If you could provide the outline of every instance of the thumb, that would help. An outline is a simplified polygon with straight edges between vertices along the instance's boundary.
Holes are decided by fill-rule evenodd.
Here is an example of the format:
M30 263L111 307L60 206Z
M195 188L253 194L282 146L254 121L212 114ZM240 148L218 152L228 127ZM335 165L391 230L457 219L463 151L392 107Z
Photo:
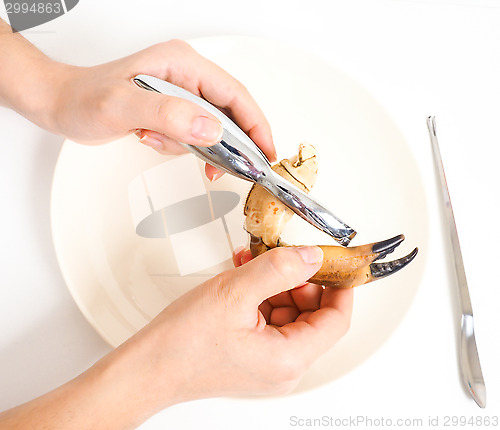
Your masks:
M223 129L221 123L217 118L195 103L176 97L169 96L137 88L134 92L134 102L128 106L135 106L139 108L130 111L131 129L146 129L155 131L165 135L175 141L193 145L207 146L215 144L221 140Z
M257 305L268 298L280 293L294 288L303 284L317 272L321 266L323 258L323 252L319 247L313 246L306 246L302 247L296 247L276 248L266 252L255 258L246 264L236 269L238 273L234 287L241 296L247 297Z

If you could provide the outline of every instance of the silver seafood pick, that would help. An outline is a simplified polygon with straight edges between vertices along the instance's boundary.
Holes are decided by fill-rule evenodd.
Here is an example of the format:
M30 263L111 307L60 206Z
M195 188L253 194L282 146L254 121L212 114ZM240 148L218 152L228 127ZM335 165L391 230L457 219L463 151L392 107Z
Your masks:
M222 139L219 143L209 147L205 147L183 144L188 150L207 163L236 177L261 185L274 195L294 212L315 227L330 235L341 245L347 246L357 232L351 228L323 206L273 171L267 158L253 141L230 119L214 106L205 100L179 87L158 78L142 74L135 77L133 81L142 88L171 96L182 98L197 104L219 119L223 127Z

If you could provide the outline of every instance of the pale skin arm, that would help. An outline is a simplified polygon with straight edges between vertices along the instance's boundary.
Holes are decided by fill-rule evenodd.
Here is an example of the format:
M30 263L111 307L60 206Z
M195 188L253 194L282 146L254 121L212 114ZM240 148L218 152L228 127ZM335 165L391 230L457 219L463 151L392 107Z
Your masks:
M293 388L312 362L335 343L348 329L352 306L352 291L326 289L310 283L298 288L319 269L322 251L313 248L276 249L252 260L248 251L239 251L235 257L235 269L221 274L196 288L170 305L142 330L85 372L66 384L29 402L0 414L0 428L17 429L110 429L134 428L157 412L176 403L210 397L285 393ZM150 74L170 81L204 97L230 114L272 160L276 158L269 125L260 109L242 85L219 67L200 56L188 45L180 41L163 43L114 62L89 68L75 67L52 61L0 20L0 104L15 110L35 123L53 132L87 144L97 144L137 131L142 142L163 153L178 153L181 149L177 141L207 146L216 142L221 132L219 123L203 110L188 102L145 91L135 86L129 79L140 73ZM207 167L207 176L212 179L220 173ZM213 127L201 128L200 119Z

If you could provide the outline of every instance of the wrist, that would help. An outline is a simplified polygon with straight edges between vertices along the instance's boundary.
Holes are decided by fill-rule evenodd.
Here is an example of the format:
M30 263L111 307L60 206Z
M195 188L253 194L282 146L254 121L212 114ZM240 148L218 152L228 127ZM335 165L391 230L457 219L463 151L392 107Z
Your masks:
M62 65L50 59L36 48L18 33L13 33L9 25L0 19L0 104L12 109L40 125L46 126L47 118L46 112L51 109L54 93L52 88L56 70Z
M122 429L132 429L137 427L157 412L175 403L173 395L169 394L168 388L172 388L168 381L164 380L159 372L154 372L151 366L154 360L150 360L150 354L140 354L135 350L142 345L136 343L130 348L128 342L101 359L88 370L69 382L48 393L10 410L0 414L0 428L18 429L37 428L63 429L70 428L91 428L96 430L113 428Z
M57 109L57 105L63 91L65 71L68 66L54 61L43 55L26 56L22 60L23 73L15 73L9 69L7 64L3 67L8 70L0 70L2 79L0 83L0 104L12 109L32 122L50 131L55 131L54 114Z
M151 342L147 341L141 333L123 344L96 363L86 372L80 376L84 383L99 399L99 404L107 408L101 419L118 428L136 427L158 412L184 400L179 397L180 386L174 367L163 361L159 363L155 361L155 352L150 350ZM109 405L114 405L110 409Z
M25 73L18 87L15 102L14 109L32 122L47 130L57 133L57 116L66 86L67 77L72 67L52 60L47 57L43 58L39 58L32 63L33 70L29 73Z

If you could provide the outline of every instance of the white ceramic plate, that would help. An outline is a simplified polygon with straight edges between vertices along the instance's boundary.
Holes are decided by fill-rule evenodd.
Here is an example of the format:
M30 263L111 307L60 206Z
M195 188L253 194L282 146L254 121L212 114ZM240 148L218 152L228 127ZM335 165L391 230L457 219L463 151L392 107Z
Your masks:
M231 248L248 243L243 227L243 203L250 185L227 175L212 185L204 177L202 164L192 155L177 157L162 156L138 143L134 135L98 147L88 147L65 141L57 166L53 183L52 206L53 237L61 270L74 299L92 326L113 346L118 345L142 327L179 295L230 266ZM317 148L320 168L314 195L359 232L353 245L382 240L403 232L407 239L392 256L400 257L419 245L420 253L411 265L394 276L357 288L352 326L347 336L334 348L315 363L298 389L309 389L331 381L354 368L376 351L396 328L409 308L423 272L428 234L427 212L422 183L417 166L401 133L386 112L366 90L332 65L309 54L273 41L248 38L221 37L194 40L193 45L198 51L223 67L245 84L263 109L272 126L279 158L294 155L300 142L307 141ZM295 217L285 232L287 243L334 243L329 238Z

